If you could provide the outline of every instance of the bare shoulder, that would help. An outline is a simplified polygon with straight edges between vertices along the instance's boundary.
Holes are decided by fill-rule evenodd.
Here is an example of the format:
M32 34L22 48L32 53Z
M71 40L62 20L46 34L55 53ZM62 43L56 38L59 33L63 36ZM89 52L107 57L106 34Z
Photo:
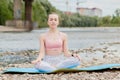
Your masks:
M63 38L67 38L68 35L66 33L62 32L60 32L63 37Z

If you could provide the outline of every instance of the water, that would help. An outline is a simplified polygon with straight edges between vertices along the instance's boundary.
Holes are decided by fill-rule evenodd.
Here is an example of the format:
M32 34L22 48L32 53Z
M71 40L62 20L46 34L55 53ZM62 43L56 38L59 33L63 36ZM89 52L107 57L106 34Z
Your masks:
M115 28L110 29L98 28L93 28L95 29L89 28L59 28L59 30L68 34L68 43L69 49L73 49L76 50L81 48L85 48L90 46L94 46L100 43L109 42L113 42L120 41L120 37L119 33L120 30ZM39 38L40 34L47 31L49 29L43 29L39 30L34 30L31 32L14 33L10 32L11 33L0 33L0 52L9 51L15 51L28 50L32 49L33 50L39 50Z

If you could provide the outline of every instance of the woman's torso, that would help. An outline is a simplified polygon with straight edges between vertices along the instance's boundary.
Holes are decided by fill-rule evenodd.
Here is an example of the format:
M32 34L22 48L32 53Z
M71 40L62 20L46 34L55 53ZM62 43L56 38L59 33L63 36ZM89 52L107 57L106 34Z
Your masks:
M44 43L45 47L45 53L48 55L57 55L62 53L63 51L63 34L61 32L57 32L59 33L52 35L54 34L45 33Z

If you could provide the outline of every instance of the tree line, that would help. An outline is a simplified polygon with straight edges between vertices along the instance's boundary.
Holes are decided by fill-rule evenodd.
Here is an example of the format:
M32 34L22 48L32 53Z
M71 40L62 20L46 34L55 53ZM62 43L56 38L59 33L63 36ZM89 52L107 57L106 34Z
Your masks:
M106 26L120 26L120 10L119 8L115 10L114 15L110 16L98 17L96 16L92 17L86 16L82 16L77 13L72 13L74 14L68 15L66 14L61 11L57 10L56 8L52 6L48 0L34 0L34 2L32 4L32 20L33 22L37 22L38 23L38 27L45 27L49 26L47 24L47 18L49 13L54 12L58 13L60 16L60 25L58 26L65 27L91 27ZM13 20L13 0L1 0L0 3L0 25L4 25L6 20ZM25 13L24 9L25 11L24 6L24 2L22 2L23 6L22 7L22 20L24 20L24 11Z

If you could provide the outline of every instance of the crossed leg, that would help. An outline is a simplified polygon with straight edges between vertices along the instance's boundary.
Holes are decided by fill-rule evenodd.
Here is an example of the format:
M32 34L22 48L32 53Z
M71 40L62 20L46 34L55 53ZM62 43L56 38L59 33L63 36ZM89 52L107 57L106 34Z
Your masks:
M56 68L47 62L43 61L39 62L35 65L35 69L36 68L41 71L50 72L56 70Z
M36 68L41 71L50 72L51 72L58 69L63 68L73 68L79 65L80 65L80 61L78 59L71 57L73 58L69 58L60 62L61 63L56 64L56 67L47 62L43 61L41 61L41 62L36 64L35 67Z
M73 57L69 58L60 62L61 63L57 64L57 68L73 68L79 65L80 65L80 61L77 59Z

